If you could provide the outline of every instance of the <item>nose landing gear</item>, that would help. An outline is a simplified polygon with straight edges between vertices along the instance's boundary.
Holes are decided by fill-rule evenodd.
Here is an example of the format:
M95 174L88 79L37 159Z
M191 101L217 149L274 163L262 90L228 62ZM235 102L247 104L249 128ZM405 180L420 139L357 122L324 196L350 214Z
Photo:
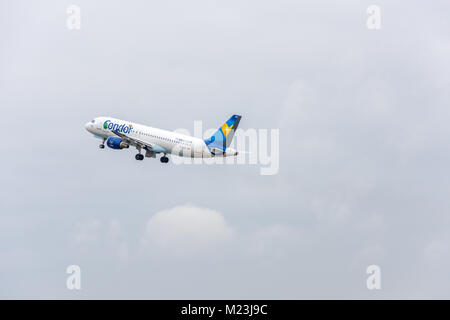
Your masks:
M144 159L144 155L140 154L136 154L135 159L141 161Z
M100 150L101 149L104 149L105 148L105 144L106 138L103 138L103 140L102 144L99 145Z

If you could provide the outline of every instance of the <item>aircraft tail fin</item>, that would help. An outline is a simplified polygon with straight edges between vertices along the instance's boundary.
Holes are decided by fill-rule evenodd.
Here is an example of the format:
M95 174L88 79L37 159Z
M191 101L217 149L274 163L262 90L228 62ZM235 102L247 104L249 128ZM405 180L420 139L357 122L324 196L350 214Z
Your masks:
M229 147L234 136L235 131L238 127L241 117L240 115L233 115L230 119L225 122L216 132L215 134L208 139L204 140L209 149L219 149L225 152L226 148Z

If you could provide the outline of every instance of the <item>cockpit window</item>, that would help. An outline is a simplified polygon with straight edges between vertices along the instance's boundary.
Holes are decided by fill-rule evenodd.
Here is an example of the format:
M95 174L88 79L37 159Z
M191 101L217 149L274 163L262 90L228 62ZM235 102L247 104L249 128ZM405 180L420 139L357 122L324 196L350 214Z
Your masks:
M91 120L91 123L95 123L95 120Z

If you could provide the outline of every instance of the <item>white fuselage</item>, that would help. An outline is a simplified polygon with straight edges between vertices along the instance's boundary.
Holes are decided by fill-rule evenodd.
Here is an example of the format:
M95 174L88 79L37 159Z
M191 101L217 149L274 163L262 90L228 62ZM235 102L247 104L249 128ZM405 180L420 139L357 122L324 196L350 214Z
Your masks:
M155 153L173 154L179 156L199 158L209 158L213 156L203 140L202 139L178 133L151 127L131 122L109 117L98 117L85 125L86 130L93 134L94 136L105 139L118 136L113 131L117 130L123 133L127 136L150 144Z

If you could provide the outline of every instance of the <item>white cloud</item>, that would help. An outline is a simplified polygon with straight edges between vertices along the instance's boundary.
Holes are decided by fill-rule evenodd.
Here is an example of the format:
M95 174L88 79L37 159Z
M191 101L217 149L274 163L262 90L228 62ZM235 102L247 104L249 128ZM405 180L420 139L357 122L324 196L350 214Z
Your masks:
M217 211L192 205L184 205L165 210L157 213L149 219L142 239L142 243L145 250L163 252L168 255L183 256L205 251L222 245L231 240L233 236L233 230L226 222L222 214Z
M298 229L283 225L273 225L260 228L248 234L248 240L243 242L246 246L246 253L262 257L272 257L272 258L284 256L290 248L295 247L296 244L300 242L300 233Z
M229 224L222 213L214 210L189 204L185 204L157 212L149 218L142 234L138 236L140 243L135 250L129 250L133 248L133 240L124 234L120 222L115 219L109 221L93 218L77 223L71 239L76 248L93 253L100 250L103 254L108 250L115 256L122 260L137 259L147 256L165 259L193 257L209 257L213 259L219 258L227 260L242 257L264 259L268 258L272 259L286 257L300 240L300 229L280 224L275 224L264 226L256 226L249 230L238 229Z
M107 249L114 256L122 260L126 260L129 255L128 244L123 239L120 222L118 220L114 219L108 222L102 220L97 218L92 218L77 222L71 237L71 241L75 248L82 250L94 251L99 250L105 253Z
M448 265L448 260L450 252L449 239L449 235L440 235L431 241L425 246L424 250L425 263L433 265L440 265L444 263Z
M108 236L112 241L119 239L121 236L121 226L119 221L114 219L109 223Z
M384 248L379 244L374 244L363 248L356 253L351 264L354 267L358 267L371 264L384 265L390 263L386 259L388 255L385 248Z
M89 220L77 222L75 226L75 230L72 239L74 244L79 245L95 241L97 240L100 232L101 226L101 222L97 219L89 219Z

